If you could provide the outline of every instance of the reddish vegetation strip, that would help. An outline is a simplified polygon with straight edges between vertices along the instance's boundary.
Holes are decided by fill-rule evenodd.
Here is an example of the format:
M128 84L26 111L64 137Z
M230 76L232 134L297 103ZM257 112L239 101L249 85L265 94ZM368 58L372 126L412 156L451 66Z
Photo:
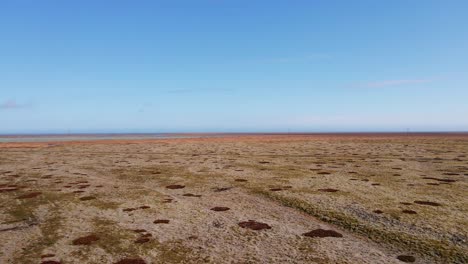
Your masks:
M143 259L139 258L125 258L121 260L120 259L117 263L116 261L115 264L146 264L146 263Z
M165 187L168 189L182 189L186 187L183 185L169 185Z
M210 209L213 211L218 211L216 212L223 211L227 211L231 209L227 207L215 207Z
M339 238L344 236L343 235L333 230L316 229L316 230L311 231L303 234L304 236L311 237L317 237L321 238L328 237L335 237Z
M92 234L90 235L78 238L74 240L73 240L72 244L75 245L89 245L99 240L99 237L94 234Z
M16 197L18 198L16 199L25 199L34 198L42 194L41 192L34 192L26 194Z
M255 230L271 229L271 228L272 227L265 223L259 222L253 220L249 220L249 221L240 222L238 225L243 228L245 228Z
M403 262L411 263L416 261L415 257L407 255L400 255L396 258L399 260Z

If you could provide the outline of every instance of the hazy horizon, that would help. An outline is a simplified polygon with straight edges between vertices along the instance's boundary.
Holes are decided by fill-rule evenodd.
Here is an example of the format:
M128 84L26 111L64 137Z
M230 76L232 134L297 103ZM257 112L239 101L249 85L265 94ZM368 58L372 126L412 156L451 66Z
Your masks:
M364 1L188 1L140 1L133 3L122 1L7 1L0 2L0 119L0 134L37 133L124 133L211 132L351 132L468 131L468 36L466 32L468 1L396 1L386 2Z

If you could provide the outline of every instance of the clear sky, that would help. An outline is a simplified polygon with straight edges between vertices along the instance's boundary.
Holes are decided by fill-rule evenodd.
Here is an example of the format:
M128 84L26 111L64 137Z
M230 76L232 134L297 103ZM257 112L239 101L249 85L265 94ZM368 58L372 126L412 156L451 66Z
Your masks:
M233 0L142 1L94 0L65 1L53 0L1 0L0 5L0 133L89 132L172 132L311 131L399 131L468 130L468 0L365 1Z

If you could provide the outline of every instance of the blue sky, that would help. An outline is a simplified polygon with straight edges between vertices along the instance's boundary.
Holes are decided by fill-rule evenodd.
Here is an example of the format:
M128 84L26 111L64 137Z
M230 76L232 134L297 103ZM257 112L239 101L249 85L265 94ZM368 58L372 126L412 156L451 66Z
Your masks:
M163 1L93 1L3 0L0 4L0 133L89 132L169 132L312 131L401 131L468 130L468 5L468 1L271 1L235 0Z

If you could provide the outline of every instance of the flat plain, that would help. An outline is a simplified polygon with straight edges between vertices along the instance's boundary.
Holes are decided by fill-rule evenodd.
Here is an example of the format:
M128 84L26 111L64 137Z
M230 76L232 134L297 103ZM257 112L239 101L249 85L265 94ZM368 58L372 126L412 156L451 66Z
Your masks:
M468 263L468 134L322 134L300 135L223 135L214 137L148 140L106 140L75 142L0 143L0 263L318 263Z

